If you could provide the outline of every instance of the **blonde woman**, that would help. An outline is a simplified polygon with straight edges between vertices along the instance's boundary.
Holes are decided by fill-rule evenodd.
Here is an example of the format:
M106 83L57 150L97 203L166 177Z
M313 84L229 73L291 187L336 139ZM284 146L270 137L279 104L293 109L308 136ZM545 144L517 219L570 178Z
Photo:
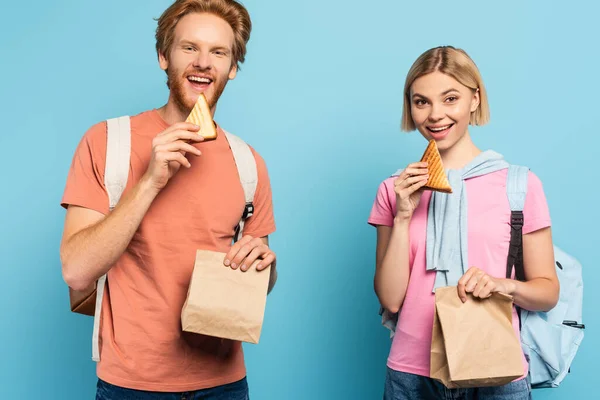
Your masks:
M416 130L426 139L436 141L453 190L452 194L423 190L428 176L427 164L419 162L411 163L398 174L381 182L368 222L377 228L376 270L374 281L375 290L382 307L390 314L398 313L398 319L388 359L384 399L490 399L517 400L530 398L531 389L527 379L528 362L523 356L523 377L503 386L469 389L447 389L440 383L430 378L430 350L434 312L434 287L456 285L460 297L465 301L468 293L483 300L496 291L511 294L517 307L534 311L549 311L558 301L559 285L554 266L550 216L541 182L533 173L529 173L527 196L524 209L523 246L525 282L505 278L510 235L510 209L506 193L507 163L497 152L480 150L473 141L469 131L469 125L485 125L489 120L489 109L485 88L477 66L463 50L447 46L429 49L417 59L408 73L405 85L402 129L406 131ZM515 334L519 334L518 314L513 309L513 323Z

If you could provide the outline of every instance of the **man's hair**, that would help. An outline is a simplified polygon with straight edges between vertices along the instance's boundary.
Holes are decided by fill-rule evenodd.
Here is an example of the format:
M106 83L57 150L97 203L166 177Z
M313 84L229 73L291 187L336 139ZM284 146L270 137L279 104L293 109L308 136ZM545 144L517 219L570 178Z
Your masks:
M156 41L156 52L167 58L172 47L175 34L175 29L179 21L185 16L191 13L209 13L219 17L226 21L231 27L234 33L233 54L233 67L234 63L239 71L240 64L244 62L246 53L246 45L249 40L252 26L250 17L246 8L241 4L234 0L177 0L167 9L166 9L158 20L158 24L155 35Z

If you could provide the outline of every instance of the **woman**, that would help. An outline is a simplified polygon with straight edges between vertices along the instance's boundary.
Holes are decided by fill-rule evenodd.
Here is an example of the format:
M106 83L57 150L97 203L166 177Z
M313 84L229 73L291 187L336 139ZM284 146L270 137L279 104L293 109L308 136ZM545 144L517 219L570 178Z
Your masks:
M526 278L523 282L505 278L510 235L510 209L506 193L507 164L498 153L478 150L469 133L469 125L484 125L490 119L485 88L477 67L464 51L450 47L437 47L429 50L419 57L409 71L405 85L402 129L408 131L417 130L427 140L435 140L453 190L452 195L424 190L428 175L427 163L411 163L397 175L385 180L380 186L368 222L377 228L376 269L374 283L376 293L383 308L389 313L400 313L389 355L384 399L525 399L530 398L530 387L527 379L521 378L503 386L483 388L448 390L439 382L430 378L430 351L434 311L434 287L456 285L461 300L466 301L468 293L477 298L488 298L494 291L513 295L515 305L531 311L548 311L558 302L559 285L555 270L549 211L540 180L530 171L524 211L523 244L523 259ZM518 316L513 309L513 325L517 336L519 327ZM460 232L443 229L443 225L461 227ZM527 375L527 363L524 356L523 377ZM429 206L439 202L444 201L445 207ZM435 230L431 223L436 218Z

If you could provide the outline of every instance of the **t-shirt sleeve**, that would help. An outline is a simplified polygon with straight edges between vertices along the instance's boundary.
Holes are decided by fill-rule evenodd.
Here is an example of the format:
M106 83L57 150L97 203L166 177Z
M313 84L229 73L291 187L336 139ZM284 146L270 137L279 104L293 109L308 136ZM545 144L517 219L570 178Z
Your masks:
M374 201L368 221L369 224L374 226L378 225L393 226L393 220L395 216L396 198L393 186L394 178L389 178L380 184Z
M263 237L272 234L276 229L273 209L271 185L267 167L263 158L252 148L251 148L255 158L257 166L257 170L258 180L254 200L254 212L253 216L249 218L245 225L243 234L255 237Z
M61 206L67 209L69 205L82 207L94 210L106 215L109 211L109 204L108 195L104 185L104 172L106 152L106 121L95 125L88 130L80 141L75 151L67 177L65 188L61 202Z
M533 173L529 171L528 180L528 189L523 212L524 218L523 234L531 233L537 230L551 226L551 221L548 204L547 203L541 180Z

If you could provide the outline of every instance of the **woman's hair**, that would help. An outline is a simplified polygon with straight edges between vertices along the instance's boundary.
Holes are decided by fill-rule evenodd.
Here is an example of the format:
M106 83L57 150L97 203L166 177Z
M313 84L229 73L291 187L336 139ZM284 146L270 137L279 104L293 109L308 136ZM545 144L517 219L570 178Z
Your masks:
M451 46L441 46L428 50L419 56L410 69L405 82L402 121L401 127L403 131L412 131L416 129L412 116L411 109L411 105L410 92L413 82L420 77L435 72L440 72L449 76L457 80L458 82L474 91L479 90L480 103L477 109L471 114L470 121L470 125L483 125L490 121L489 108L486 91L480 74L476 65L464 50L455 48Z

